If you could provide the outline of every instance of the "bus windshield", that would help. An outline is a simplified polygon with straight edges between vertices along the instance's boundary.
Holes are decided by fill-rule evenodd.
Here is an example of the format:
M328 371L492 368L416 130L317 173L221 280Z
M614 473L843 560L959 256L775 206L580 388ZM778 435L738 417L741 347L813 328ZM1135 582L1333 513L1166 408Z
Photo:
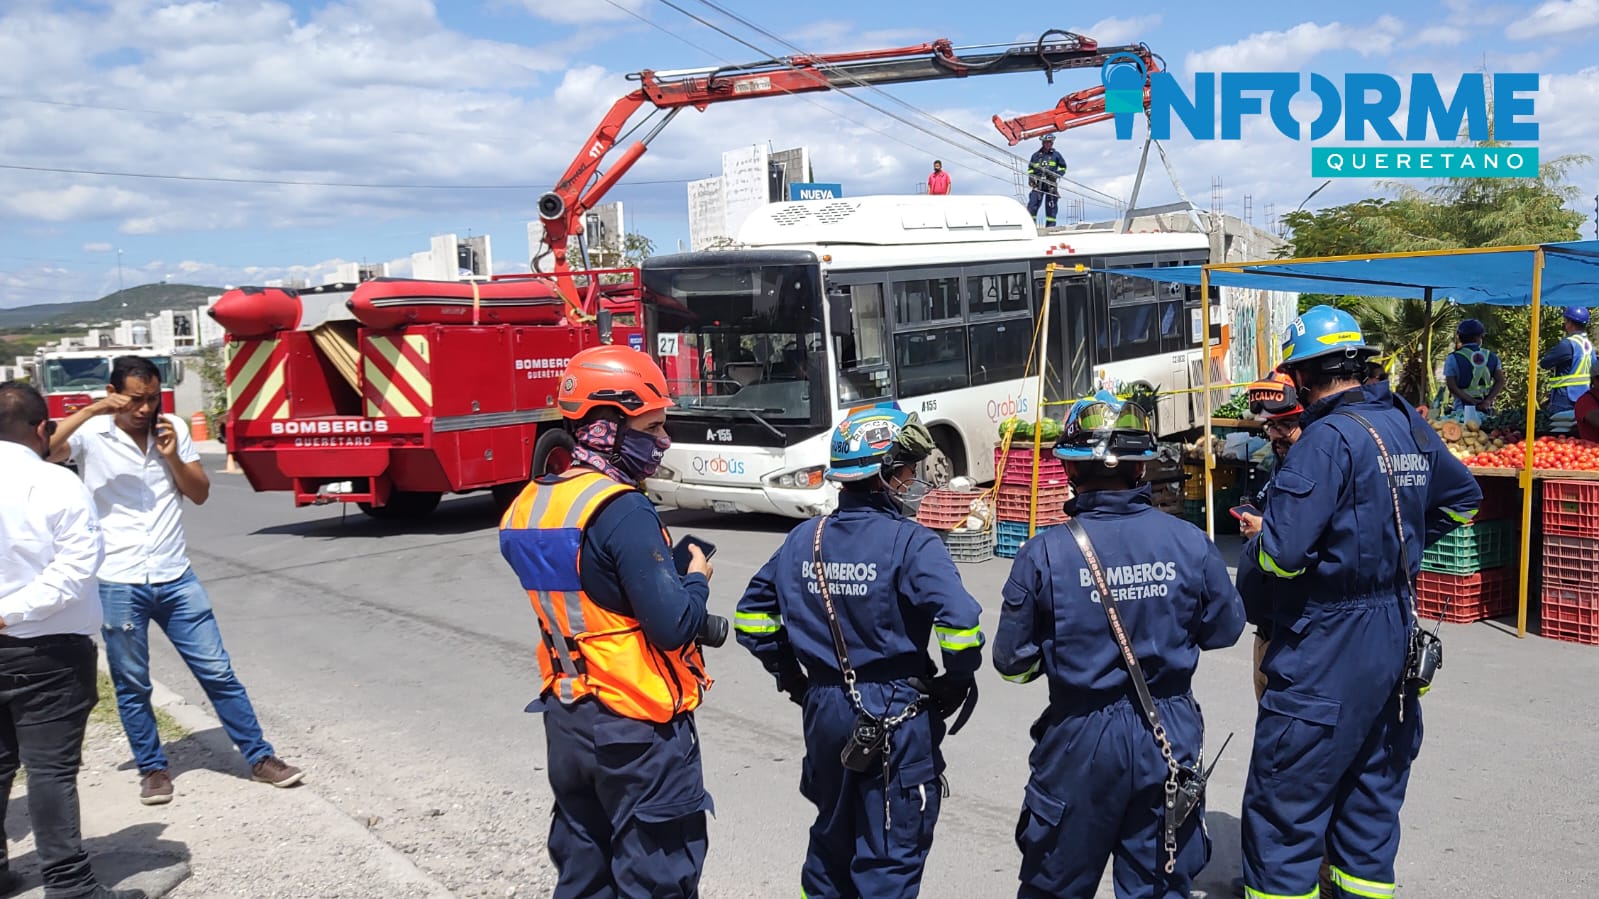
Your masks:
M821 318L817 293L818 271L815 262L792 264L757 264L732 258L735 254L719 253L653 267L646 263L643 279L659 310L658 351L677 407L672 414L739 418L756 421L775 431L774 424L812 424L817 414L825 415L826 371Z
M109 383L114 355L91 357L47 357L41 370L44 392L104 390ZM164 356L147 357L159 370L163 387L172 387L172 371L171 358Z

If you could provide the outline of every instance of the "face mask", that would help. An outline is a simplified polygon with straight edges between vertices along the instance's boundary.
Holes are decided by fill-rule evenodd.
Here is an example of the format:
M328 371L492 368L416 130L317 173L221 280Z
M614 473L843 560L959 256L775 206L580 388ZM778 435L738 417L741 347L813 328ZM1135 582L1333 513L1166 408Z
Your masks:
M664 436L656 437L646 432L625 428L621 434L617 463L617 467L638 482L654 475L660 466L664 453L671 445L670 439Z

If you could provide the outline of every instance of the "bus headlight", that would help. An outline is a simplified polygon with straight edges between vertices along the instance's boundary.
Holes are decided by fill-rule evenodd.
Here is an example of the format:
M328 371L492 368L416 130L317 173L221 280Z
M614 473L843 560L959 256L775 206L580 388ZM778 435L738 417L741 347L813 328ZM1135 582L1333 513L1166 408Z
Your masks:
M660 465L650 479L666 481L678 481L680 476L672 469L664 465Z
M792 489L812 489L820 487L824 484L824 475L827 470L826 466L815 466L807 468L769 476L764 479L765 484L770 487Z

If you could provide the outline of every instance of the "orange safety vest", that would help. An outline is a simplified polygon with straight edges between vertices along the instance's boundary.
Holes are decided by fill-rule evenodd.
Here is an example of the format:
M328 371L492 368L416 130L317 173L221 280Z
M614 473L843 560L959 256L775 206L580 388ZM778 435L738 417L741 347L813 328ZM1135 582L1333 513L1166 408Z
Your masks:
M501 549L521 580L538 617L545 647L538 657L544 697L553 693L568 706L591 696L620 716L661 723L695 709L712 681L706 676L701 648L696 640L671 652L649 643L638 620L600 607L581 589L581 547L583 531L609 500L635 489L594 471L532 481L501 518ZM663 527L667 547L671 541Z

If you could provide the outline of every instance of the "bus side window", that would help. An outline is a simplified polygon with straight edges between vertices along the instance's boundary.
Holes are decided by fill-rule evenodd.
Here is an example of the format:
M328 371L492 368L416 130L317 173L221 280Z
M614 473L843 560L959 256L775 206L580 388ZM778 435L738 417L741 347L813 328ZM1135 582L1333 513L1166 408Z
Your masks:
M846 404L888 396L891 387L888 369L888 333L882 285L873 283L836 287L829 294L829 308L832 343L838 375L838 402Z

